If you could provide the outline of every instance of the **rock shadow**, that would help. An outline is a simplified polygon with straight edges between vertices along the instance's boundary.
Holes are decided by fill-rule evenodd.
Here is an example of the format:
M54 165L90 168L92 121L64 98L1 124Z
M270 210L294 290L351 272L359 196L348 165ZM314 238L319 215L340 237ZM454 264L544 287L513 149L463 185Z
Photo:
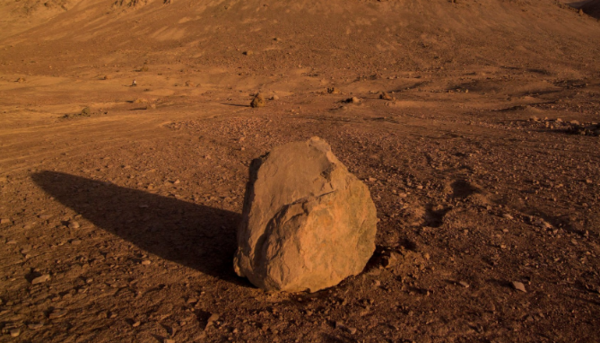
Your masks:
M453 191L452 196L452 197L457 198L465 198L474 194L480 192L480 190L469 182L465 180L459 179L458 178L451 186Z
M80 214L95 225L128 241L145 251L227 281L241 285L251 286L246 282L234 274L232 260L236 247L236 237L235 228L241 217L240 214L176 199L118 186L104 182L58 172L44 171L32 175L35 183L51 196Z

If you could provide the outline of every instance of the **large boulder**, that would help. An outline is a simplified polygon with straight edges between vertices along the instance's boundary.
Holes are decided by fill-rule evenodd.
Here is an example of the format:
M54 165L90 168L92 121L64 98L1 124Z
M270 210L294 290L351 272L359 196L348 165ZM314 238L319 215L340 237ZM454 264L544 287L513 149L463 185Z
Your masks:
M243 209L243 216L237 233L238 249L234 259L234 269L239 276L246 277L256 286L266 290L295 292L307 290L313 292L336 285L346 277L360 273L374 252L377 220L375 207L367 187L351 173L333 154L329 145L321 139L315 137L305 142L294 142L275 148L269 153L253 161L250 167L250 177L247 187Z

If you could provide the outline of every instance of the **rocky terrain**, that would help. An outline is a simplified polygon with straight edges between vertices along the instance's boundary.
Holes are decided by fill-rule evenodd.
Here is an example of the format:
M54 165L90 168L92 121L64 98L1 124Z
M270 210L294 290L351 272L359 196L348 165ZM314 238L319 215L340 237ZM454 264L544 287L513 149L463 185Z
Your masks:
M20 0L0 4L0 79L0 342L597 342L600 320L600 23L589 7L578 8L551 0L254 1L50 1L46 3ZM250 162L275 147L315 136L325 138L337 158L369 188L379 217L375 254L362 273L344 280L340 285L313 293L264 292L234 273L233 258ZM264 107L249 106L260 91Z

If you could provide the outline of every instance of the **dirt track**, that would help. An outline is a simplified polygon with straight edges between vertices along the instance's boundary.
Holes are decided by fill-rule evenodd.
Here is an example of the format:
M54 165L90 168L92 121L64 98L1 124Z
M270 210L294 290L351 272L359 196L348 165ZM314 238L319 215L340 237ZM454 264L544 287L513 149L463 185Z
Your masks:
M182 0L165 7L155 1L139 8L107 10L113 2L79 3L60 15L0 41L0 272L0 342L220 342L225 341L274 342L596 342L600 325L600 126L599 21L549 2L492 1L483 5L473 1L445 2L349 2L349 11L335 12L344 5L332 2L328 21L308 2L299 2L290 15L271 2L255 11L254 3L209 3L195 23L190 13L197 8ZM231 270L236 234L249 162L276 145L315 136L326 139L342 162L369 186L379 214L378 250L364 273L328 290L311 294L269 294L255 288ZM248 26L234 24L264 10L266 21L282 16L294 21L247 36ZM144 44L122 30L143 16L137 31L160 33ZM189 45L220 20L232 29L207 36L207 46ZM279 98L256 110L248 106L256 91ZM373 37L382 36L387 25L395 48L383 51ZM393 251L401 256L397 265L385 269L382 260ZM92 40L82 40L101 21L111 23ZM485 24L480 13L503 10ZM165 29L180 21L185 35ZM437 27L447 27L453 34L436 36ZM362 99L358 105L343 102L352 95ZM117 42L129 43L125 52L113 48ZM392 101L378 99L381 91L391 93ZM436 19L424 27L417 24L422 18ZM522 282L527 292L516 290L513 282ZM78 21L93 23L77 31ZM329 53L318 50L335 41ZM394 30L388 23L405 21ZM352 34L345 37L347 20ZM89 116L78 115L88 106ZM327 93L334 86L340 93Z

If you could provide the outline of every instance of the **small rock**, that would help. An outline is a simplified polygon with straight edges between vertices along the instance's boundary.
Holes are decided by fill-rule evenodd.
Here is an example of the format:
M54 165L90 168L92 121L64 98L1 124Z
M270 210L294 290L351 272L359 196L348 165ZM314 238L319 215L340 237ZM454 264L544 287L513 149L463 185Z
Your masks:
M72 240L69 242L73 245L77 245L81 244L81 240L77 239L73 239L75 240Z
M571 120L569 123L573 125L580 125L580 122L576 120Z
M255 96L250 105L253 108L263 107L266 106L266 102L263 96L260 93Z
M388 100L389 101L393 100L393 96L392 98L387 92L382 92L380 95L380 99L384 100Z
M527 292L523 283L515 281L514 282L513 280L512 285L516 290L526 293L528 293Z
M72 229L76 229L80 228L80 224L76 221L71 220L70 222L69 220L68 228Z
M341 93L340 90L335 87L329 87L331 88L327 88L327 92L330 94L339 94Z
M1 219L0 220L0 224L2 225L11 223L11 220L7 218L3 218Z
M243 55L250 56L254 54L255 53L251 50L247 50L249 51L245 51L244 50Z
M587 184L591 184L594 182L590 179L586 179L585 181Z
M463 286L461 287L469 288L470 286L467 282L463 281L459 281L459 285Z
M131 87L132 86L133 87L137 86L137 83L135 79L132 81Z
M356 104L360 103L360 99L356 97L352 97L352 98L347 99L346 102Z
M548 229L552 228L552 225L546 221L541 218L537 218L534 220L534 224L539 227L543 229Z
M392 268L396 266L399 262L398 254L394 252L391 252L389 256L385 256L383 259L382 264L385 268Z
M103 78L103 80L109 80L110 78L110 76L109 75L105 75Z
M44 325L44 323L40 323L42 322L38 323L32 323L28 324L28 328L32 330L37 330L41 329Z
M510 220L514 219L513 216L507 213L505 213L501 216L504 218Z
M150 265L152 262L151 261L146 259L147 260L144 260L140 263L143 265Z
M174 343L177 342L173 339L165 339L164 338L163 343Z
M208 318L207 323L205 329L206 329L211 326L220 318L219 314L215 313L214 313Z
M341 322L336 322L336 328L340 329L347 332L351 334L355 334L357 331L357 329L352 327L347 326Z
M13 337L18 337L20 334L20 329L11 329L10 332L10 336Z
M271 98L272 102L273 101L279 100L279 97L277 95L273 95Z
M90 116L91 111L89 107L86 107L82 109L81 114L83 116Z
M48 315L49 319L55 319L60 318L66 315L67 312L64 310L59 309L55 309Z
M21 83L26 81L26 79L24 78L19 78L14 82Z
M135 328L140 326L141 324L141 322L139 321L135 321L137 322L132 323L132 327L133 327Z
M49 274L46 274L42 275L33 279L31 282L32 285L38 284L46 282L50 280L50 276Z

